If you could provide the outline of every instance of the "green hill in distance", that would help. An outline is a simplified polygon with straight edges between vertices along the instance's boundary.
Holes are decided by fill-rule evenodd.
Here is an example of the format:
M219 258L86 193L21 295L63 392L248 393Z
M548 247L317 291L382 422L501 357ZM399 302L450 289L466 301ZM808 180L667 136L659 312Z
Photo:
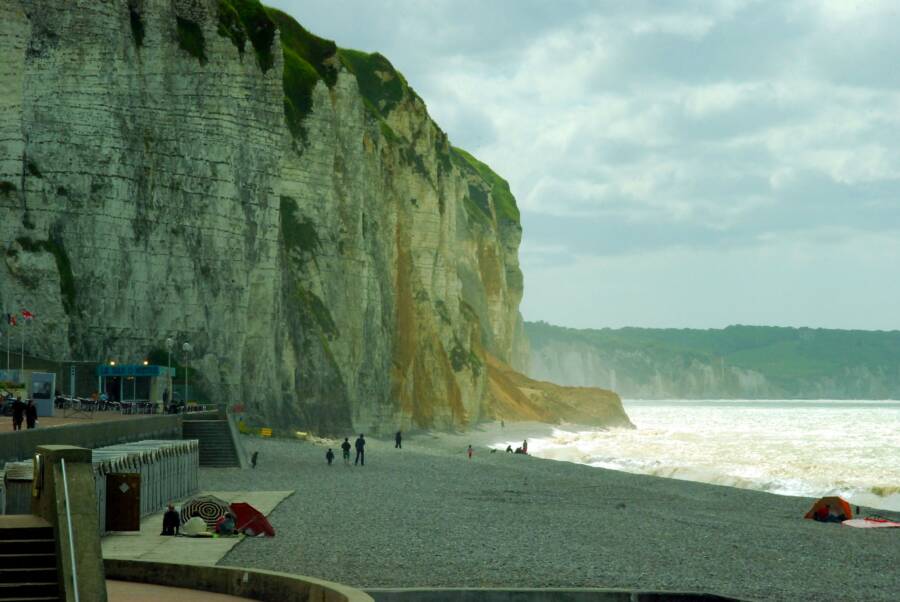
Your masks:
M525 322L525 330L531 346L530 374L533 378L552 380L561 384L608 387L627 398L794 398L876 399L900 398L900 331L869 331L734 325L723 329L654 329L648 328L578 329L555 326L542 322Z

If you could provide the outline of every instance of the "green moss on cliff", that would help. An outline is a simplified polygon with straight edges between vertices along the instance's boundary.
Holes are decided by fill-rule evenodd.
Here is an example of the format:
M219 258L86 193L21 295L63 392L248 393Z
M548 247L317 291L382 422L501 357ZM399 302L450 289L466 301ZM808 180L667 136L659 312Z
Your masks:
M142 47L145 34L144 23L141 15L136 6L132 5L129 8L129 12L131 32L134 44L138 48Z
M16 241L24 251L33 253L48 252L54 257L59 275L61 296L64 308L68 314L74 310L76 293L75 282L68 256L62 241L59 237L52 237L46 240L36 240L26 237L20 237Z
M205 65L207 61L205 46L205 38L202 29L196 22L180 17L176 17L177 21L176 30L177 39L180 48L192 56L198 59L201 65Z
M34 163L32 159L28 159L27 164L27 169L30 175L37 178L42 178L42 174L36 163Z
M338 336L338 330L329 310L321 299L311 291L303 287L298 285L297 290L301 313L300 318L306 328L316 327L324 336L328 341ZM327 344L323 340L324 347L327 348Z
M387 116L403 99L408 87L406 80L383 55L376 53L369 54L364 52L348 49L339 49L338 54L341 61L348 70L356 76L360 92L368 102L367 106L375 111L376 116L383 117Z
M247 35L243 24L237 11L231 3L227 0L219 0L218 5L218 27L217 31L220 36L229 38L243 57L245 50Z
M280 213L282 236L285 247L289 250L296 250L302 253L311 254L319 248L320 242L314 223L307 219L298 217L298 209L295 199L283 195L280 199Z

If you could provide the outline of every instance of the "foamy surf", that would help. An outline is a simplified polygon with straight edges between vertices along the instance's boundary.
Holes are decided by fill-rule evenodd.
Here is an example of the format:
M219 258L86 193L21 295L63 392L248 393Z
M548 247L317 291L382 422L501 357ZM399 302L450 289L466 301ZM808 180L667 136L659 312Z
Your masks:
M900 401L755 401L715 400L711 401L625 401L625 408L637 429L583 430L556 429L550 437L529 440L529 453L539 457L661 477L703 482L796 496L841 495L855 504L900 512ZM514 448L522 442L510 442ZM496 446L506 448L507 442Z

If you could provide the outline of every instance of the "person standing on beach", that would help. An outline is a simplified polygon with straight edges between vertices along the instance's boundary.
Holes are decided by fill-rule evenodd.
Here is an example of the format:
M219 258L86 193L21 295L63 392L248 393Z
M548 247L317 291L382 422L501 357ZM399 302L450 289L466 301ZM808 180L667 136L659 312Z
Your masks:
M471 460L473 455L473 450L472 445L469 445L467 451L468 459Z
M349 466L351 445L347 437L345 439L341 446L342 451L343 455L344 464Z
M522 449L522 453L527 455L528 451L527 452L528 448L527 440L524 440L523 443Z
M22 429L22 424L24 415L25 405L21 400L21 397L17 397L13 403L12 410L13 431L18 431Z
M27 429L33 429L36 427L38 415L37 414L37 408L34 404L33 399L29 399L27 405L25 409L25 418Z
M327 465L331 466L335 456L331 448L328 448L326 455Z
M354 465L360 464L364 467L364 448L366 443L363 434L361 433L355 442L356 456L354 463Z
M402 432L398 430L395 436L395 449L402 449Z

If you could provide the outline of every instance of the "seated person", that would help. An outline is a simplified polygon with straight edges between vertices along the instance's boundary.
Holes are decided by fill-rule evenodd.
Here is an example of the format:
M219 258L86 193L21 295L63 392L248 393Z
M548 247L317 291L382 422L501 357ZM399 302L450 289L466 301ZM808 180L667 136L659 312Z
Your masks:
M235 519L231 513L227 513L218 519L216 525L216 531L221 535L235 535Z
M508 445L506 449L506 453L513 453L513 450L511 445Z
M181 525L180 515L174 510L174 505L170 503L163 517L163 527L161 535L168 536L173 536L178 535L179 529Z

